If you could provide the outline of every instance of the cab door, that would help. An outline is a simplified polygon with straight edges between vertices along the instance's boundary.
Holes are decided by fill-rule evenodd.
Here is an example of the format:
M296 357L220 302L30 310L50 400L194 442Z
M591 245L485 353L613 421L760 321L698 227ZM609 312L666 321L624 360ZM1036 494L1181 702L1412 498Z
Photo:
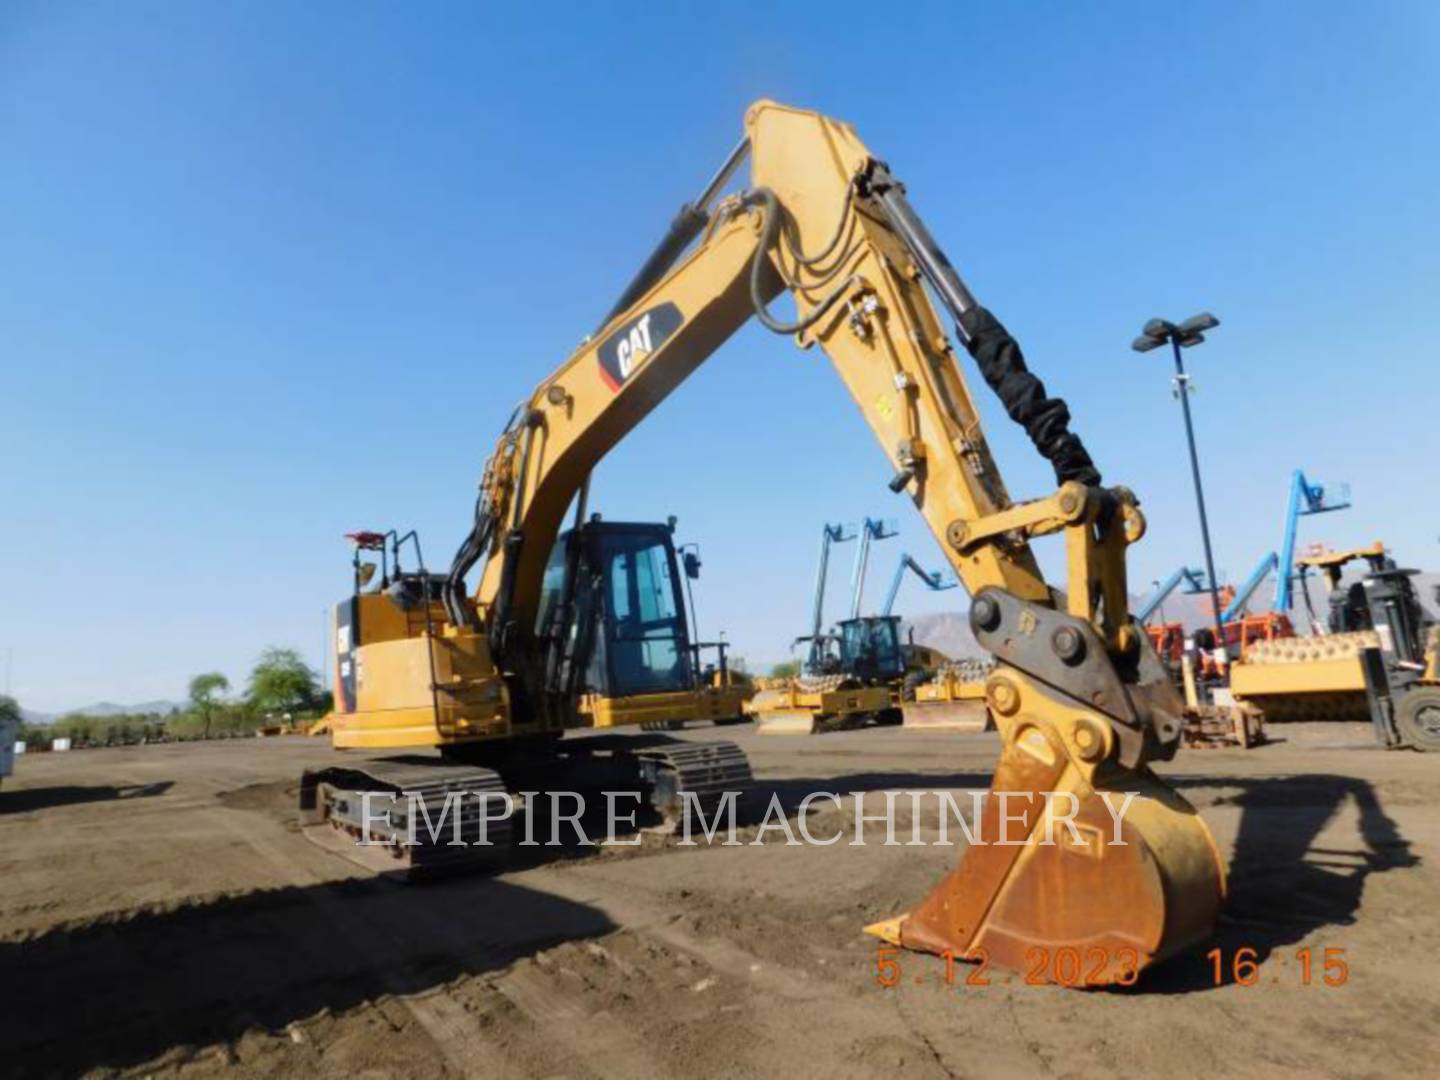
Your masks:
M686 690L693 686L692 659L678 564L668 529L661 526L614 526L594 534L589 549L601 581L601 611L589 679L592 687L609 698Z

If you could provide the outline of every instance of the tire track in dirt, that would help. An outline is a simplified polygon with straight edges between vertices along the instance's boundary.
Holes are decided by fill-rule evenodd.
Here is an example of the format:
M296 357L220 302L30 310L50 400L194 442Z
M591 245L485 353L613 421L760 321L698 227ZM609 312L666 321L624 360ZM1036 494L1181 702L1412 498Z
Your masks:
M389 979L387 983L397 1000L426 1031L438 1053L459 1076L489 1076L487 1064L493 1056L493 1049L481 1035L461 1004L450 996L445 985L423 994L407 994L399 980ZM376 943L372 959L382 970L393 964L398 970L407 960L405 946L388 927L360 919L344 903L325 907L328 914L346 926L356 941ZM284 848L244 827L229 813L223 812L225 829L243 838L261 859L280 873L294 875L300 870L314 884L323 883L324 878L298 867L289 843ZM314 894L308 894L308 903L319 903ZM387 883L377 883L378 887L389 888Z

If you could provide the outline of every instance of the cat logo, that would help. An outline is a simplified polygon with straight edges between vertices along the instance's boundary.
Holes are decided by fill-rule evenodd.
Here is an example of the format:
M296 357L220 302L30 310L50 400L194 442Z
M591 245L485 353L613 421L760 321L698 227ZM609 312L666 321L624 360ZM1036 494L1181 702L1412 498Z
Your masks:
M598 359L601 376L612 391L618 391L627 380L683 323L683 318L676 305L667 302L649 310L622 325L603 342L598 351Z

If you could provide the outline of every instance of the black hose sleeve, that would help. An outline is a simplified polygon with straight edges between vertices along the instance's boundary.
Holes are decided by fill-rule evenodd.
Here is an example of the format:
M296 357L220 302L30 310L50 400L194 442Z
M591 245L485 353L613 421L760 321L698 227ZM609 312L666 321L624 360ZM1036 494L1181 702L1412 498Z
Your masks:
M1019 345L998 320L985 308L977 305L964 311L959 320L968 349L987 383L1000 399L1010 417L1024 428L1038 450L1052 465L1059 484L1074 480L1090 486L1100 486L1102 476L1077 435L1069 430L1070 412L1063 399L1047 397L1043 382L1028 369Z

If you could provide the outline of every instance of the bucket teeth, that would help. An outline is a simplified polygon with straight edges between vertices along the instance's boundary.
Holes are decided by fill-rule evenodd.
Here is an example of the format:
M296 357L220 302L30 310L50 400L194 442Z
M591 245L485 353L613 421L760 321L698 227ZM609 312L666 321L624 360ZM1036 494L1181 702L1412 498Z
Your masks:
M864 933L878 938L892 945L898 946L902 945L902 926L909 916L904 915L867 925L864 929Z

